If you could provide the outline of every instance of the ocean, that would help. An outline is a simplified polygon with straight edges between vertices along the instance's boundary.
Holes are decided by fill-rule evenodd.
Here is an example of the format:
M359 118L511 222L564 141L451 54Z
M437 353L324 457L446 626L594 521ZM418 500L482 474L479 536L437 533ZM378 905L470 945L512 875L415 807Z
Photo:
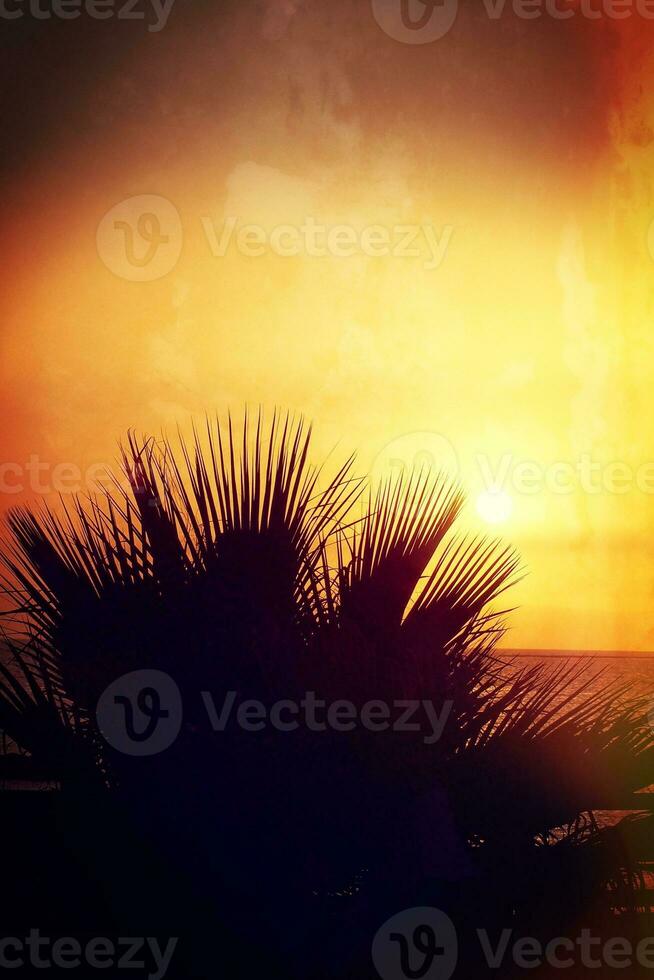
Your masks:
M541 661L553 670L560 669L563 664L573 664L585 667L589 675L599 675L593 687L605 686L614 681L628 683L633 689L634 696L654 691L654 652L604 651L582 651L539 649L523 650L506 648L497 651L499 656L518 667L525 666L533 666L535 662Z

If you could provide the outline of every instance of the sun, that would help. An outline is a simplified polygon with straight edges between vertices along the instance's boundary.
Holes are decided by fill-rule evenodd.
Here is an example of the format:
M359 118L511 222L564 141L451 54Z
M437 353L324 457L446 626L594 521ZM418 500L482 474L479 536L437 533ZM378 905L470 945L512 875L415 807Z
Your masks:
M500 490L486 490L479 494L476 500L476 509L480 517L489 524L496 524L504 522L511 516L513 509L513 499L506 491Z

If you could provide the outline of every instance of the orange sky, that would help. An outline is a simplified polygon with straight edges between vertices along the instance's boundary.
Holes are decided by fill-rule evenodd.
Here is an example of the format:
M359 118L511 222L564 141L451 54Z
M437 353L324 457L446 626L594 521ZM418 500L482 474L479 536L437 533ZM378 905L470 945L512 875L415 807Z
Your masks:
M0 366L4 399L2 508L40 493L26 465L33 456L42 464L39 487L69 487L55 463L68 463L80 471L115 457L116 440L129 426L154 431L207 409L275 404L303 411L316 421L316 451L360 449L361 468L377 474L427 453L450 467L470 492L466 524L489 530L474 504L494 479L511 501L509 518L491 529L516 543L531 574L516 590L510 646L654 650L653 569L648 547L654 512L651 312L654 263L653 201L654 21L518 19L510 11L495 21L464 1L451 32L433 43L409 46L383 33L366 2L280 0L200 5L181 0L158 34L135 22L7 23L17 33L4 70L13 87L5 96L13 138L0 226L4 309ZM127 205L102 220L120 201L145 196L169 237L156 280L125 260L125 234L113 226L137 213ZM268 235L292 243L308 220L327 229L342 226L352 254L312 255L304 237L297 255L276 254ZM226 219L265 238L264 255L242 254L233 238L225 255L214 254ZM416 229L416 256L369 254L373 227L395 245L404 226ZM24 55L29 43L39 65L30 68Z

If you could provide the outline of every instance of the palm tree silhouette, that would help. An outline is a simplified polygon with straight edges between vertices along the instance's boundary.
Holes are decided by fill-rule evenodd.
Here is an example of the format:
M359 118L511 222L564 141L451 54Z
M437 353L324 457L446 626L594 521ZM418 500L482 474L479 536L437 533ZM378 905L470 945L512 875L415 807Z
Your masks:
M498 542L455 535L453 528L464 497L444 476L421 469L369 490L349 459L332 477L309 463L310 427L277 413L269 424L246 413L241 427L209 420L190 442L128 438L122 457L127 486L117 477L111 491L55 511L18 509L9 516L10 539L2 552L9 612L3 634L13 662L0 666L0 727L35 768L57 784L76 828L101 823L110 838L117 805L136 834L199 894L221 892L220 914L245 935L243 908L272 934L291 913L303 943L321 921L338 919L344 958L353 956L379 911L424 894L445 903L444 882L458 881L467 898L458 915L531 916L572 919L589 906L606 914L640 907L643 862L651 859L647 819L623 821L623 835L599 829L592 813L608 793L632 793L653 783L653 748L645 697L629 699L626 686L604 685L577 666L553 673L541 665L510 671L496 651L508 610L492 606L521 573L515 552ZM425 731L356 724L351 730L244 730L236 724L213 732L202 693L263 702L300 704L308 692L326 704L432 705L448 713L439 739L425 739ZM95 710L107 687L131 671L160 671L175 681L184 707L180 733L166 750L147 757L121 752L104 738ZM344 922L353 907L362 933Z

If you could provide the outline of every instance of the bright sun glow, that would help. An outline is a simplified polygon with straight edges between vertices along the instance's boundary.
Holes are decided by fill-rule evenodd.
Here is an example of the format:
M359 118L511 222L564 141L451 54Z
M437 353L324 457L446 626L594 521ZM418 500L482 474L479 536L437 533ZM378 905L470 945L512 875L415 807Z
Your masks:
M481 518L488 523L495 524L501 523L507 520L510 516L513 510L513 501L510 495L504 491L498 490L487 490L479 494L476 501L476 509Z

